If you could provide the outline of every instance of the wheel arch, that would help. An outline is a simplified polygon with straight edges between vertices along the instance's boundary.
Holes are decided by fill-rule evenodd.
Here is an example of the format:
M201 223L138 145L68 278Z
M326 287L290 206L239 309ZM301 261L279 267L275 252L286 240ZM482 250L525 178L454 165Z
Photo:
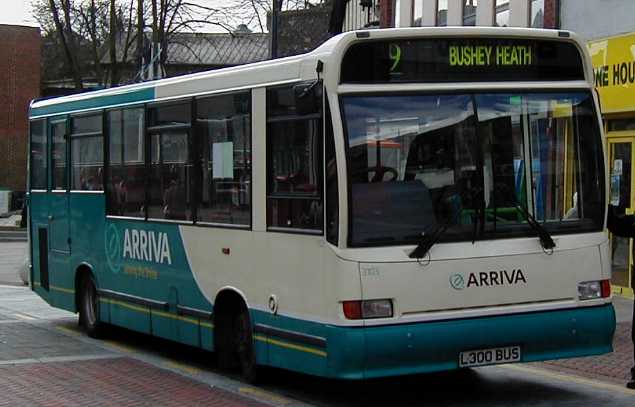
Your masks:
M227 312L233 307L242 305L249 311L249 304L243 292L237 288L232 286L224 286L218 290L214 298L213 307L213 314L215 317L218 312Z

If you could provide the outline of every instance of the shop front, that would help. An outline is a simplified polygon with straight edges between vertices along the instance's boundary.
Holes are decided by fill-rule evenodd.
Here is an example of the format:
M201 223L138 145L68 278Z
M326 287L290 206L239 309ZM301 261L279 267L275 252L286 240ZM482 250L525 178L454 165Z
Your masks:
M624 35L602 39L590 42L589 46L594 68L595 85L599 94L604 125L607 137L608 166L610 178L609 187L609 203L616 206L621 214L635 214L635 121L635 33ZM633 240L611 236L612 263L612 284L614 293L633 298Z

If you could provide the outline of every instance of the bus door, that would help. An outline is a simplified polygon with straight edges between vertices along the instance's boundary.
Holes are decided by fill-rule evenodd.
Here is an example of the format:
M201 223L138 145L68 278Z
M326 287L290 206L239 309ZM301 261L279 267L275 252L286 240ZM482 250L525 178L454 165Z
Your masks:
M610 184L609 203L617 208L618 214L634 214L633 182L635 181L632 175L633 167L635 134L625 137L608 138ZM632 254L632 239L611 235L611 260L612 276L611 283L618 292L630 289L631 285L633 261Z
M70 252L70 223L69 214L70 210L69 187L69 173L68 166L69 148L68 125L66 116L49 121L49 127L51 144L50 153L50 173L51 187L48 193L49 258L52 272L59 267L65 267L61 263L65 263Z

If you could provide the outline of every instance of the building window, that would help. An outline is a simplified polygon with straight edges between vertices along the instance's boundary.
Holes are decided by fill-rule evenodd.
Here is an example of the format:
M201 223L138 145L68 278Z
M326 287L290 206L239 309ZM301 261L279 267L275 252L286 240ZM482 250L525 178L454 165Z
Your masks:
M30 123L30 179L30 188L33 190L47 190L47 145L46 122L45 120L35 120Z
M145 197L144 126L144 108L129 108L127 109L109 111L107 117L109 132L109 160L107 182L106 181L108 202L107 210L109 215L135 217L145 217L145 211L144 207Z
M197 117L196 122L198 158L201 164L200 187L196 189L200 195L196 218L197 222L250 226L251 221L251 92L244 92L206 98L197 100Z
M437 3L437 26L447 26L448 10L448 0L438 0Z
M531 14L530 27L535 28L544 28L544 0L531 0Z
M150 151L149 158L149 168L147 212L148 218L187 221L191 221L193 217L191 196L192 164L190 158L190 140L191 102L177 104L152 106L148 110L148 131Z
M322 131L321 94L315 97L320 99L314 113L302 114L296 103L299 97L297 92L298 87L286 87L267 89L267 153L268 175L267 222L270 230L294 230L308 232L321 232L323 228L322 181ZM307 98L314 97L312 93Z
M66 158L67 154L66 135L66 120L62 120L60 121L55 121L51 123L51 138L52 144L51 148L52 190L67 190L68 185L67 178L67 167Z
M495 25L499 27L505 27L509 26L510 11L509 8L509 0L496 0L495 7Z
M477 0L464 0L463 17L463 26L476 26L476 16Z
M608 120L608 131L631 131L635 130L635 119L622 119Z
M88 116L72 117L71 145L72 171L72 190L82 190L103 191L103 149L102 126L102 112Z

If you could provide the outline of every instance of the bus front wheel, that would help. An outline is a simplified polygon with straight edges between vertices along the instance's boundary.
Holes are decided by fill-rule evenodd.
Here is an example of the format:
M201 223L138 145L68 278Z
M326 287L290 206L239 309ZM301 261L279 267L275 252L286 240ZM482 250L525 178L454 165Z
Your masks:
M95 338L99 338L103 336L104 329L103 324L99 319L99 299L92 275L87 275L82 279L81 290L81 294L79 312L79 322L89 336Z

